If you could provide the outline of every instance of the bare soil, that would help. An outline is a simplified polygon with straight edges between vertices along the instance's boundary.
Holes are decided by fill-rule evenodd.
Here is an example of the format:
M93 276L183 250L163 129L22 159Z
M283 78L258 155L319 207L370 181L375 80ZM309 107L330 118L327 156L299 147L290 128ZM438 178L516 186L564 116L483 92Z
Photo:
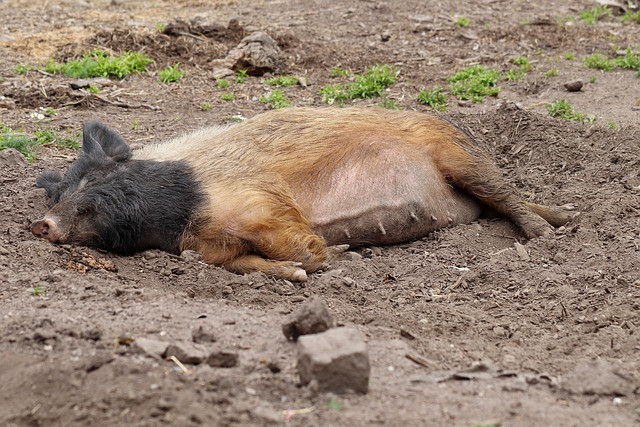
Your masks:
M77 133L85 120L98 119L120 130L130 143L147 144L210 124L226 123L234 113L249 117L270 108L257 100L270 90L258 76L224 90L216 87L212 66L251 31L263 30L276 39L287 57L286 73L304 76L308 85L283 89L294 106L322 104L318 89L334 81L328 71L338 65L359 72L379 62L400 67L398 82L386 93L404 109L429 110L414 101L419 89L443 84L454 71L475 63L507 70L515 57L526 55L534 66L522 80L501 83L502 93L479 104L458 103L449 96L449 114L476 136L529 201L551 204L574 203L582 213L578 220L548 237L528 241L505 219L488 219L438 232L421 240L397 246L365 248L300 285L255 274L244 277L155 250L126 258L86 248L54 246L31 235L28 225L46 211L44 193L33 185L44 168L65 169L78 153L54 146L44 147L33 164L7 154L0 160L0 426L163 425L424 426L640 426L640 135L638 103L640 80L630 71L599 72L583 67L582 55L638 47L640 26L611 17L592 25L564 20L591 6L588 1L352 1L105 1L46 1L0 0L1 122L29 133L43 127L65 134ZM299 386L295 347L280 331L285 317L310 295L321 295L340 324L357 327L366 337L372 368L369 394L335 396ZM152 71L103 85L99 98L71 91L68 79L35 71L18 75L16 65L42 66L49 59L66 60L94 48L144 51L154 59ZM136 349L135 339L148 338L170 343L192 341L192 332L201 327L216 337L208 347L238 354L238 366L218 369L205 364L180 367L173 361L154 358ZM209 35L163 35L157 29L157 23L188 22L199 15L227 30ZM546 104L565 97L578 111L596 116L597 122L582 124L547 117ZM177 84L160 84L155 71L177 62L187 75ZM567 93L562 83L579 78L586 83L581 92ZM57 115L38 120L29 116L43 107L55 108ZM467 29L454 25L459 15L472 18ZM219 95L233 91L236 100L225 103ZM380 99L356 101L357 106L380 103ZM544 75L555 67L557 77ZM563 56L575 52L575 61Z

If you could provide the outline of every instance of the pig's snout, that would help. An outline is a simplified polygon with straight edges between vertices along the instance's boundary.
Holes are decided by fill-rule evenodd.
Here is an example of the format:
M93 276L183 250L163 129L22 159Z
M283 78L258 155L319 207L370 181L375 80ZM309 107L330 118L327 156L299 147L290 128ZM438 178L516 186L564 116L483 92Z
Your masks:
M36 221L31 224L31 231L35 236L39 237L44 238L52 242L56 242L60 238L59 234L58 227L56 223L53 219L49 218L45 218L41 220Z

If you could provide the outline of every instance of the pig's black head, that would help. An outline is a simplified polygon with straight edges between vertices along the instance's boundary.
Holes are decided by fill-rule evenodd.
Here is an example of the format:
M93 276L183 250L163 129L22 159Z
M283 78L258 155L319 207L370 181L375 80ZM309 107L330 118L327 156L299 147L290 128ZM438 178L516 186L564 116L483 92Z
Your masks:
M51 208L42 220L34 222L31 227L33 233L54 243L68 243L102 248L120 253L129 253L150 248L177 251L179 244L179 239L193 214L204 198L187 164L183 162L160 162L149 160L131 160L132 153L125 141L113 130L97 122L92 122L84 125L82 153L63 176L56 172L46 171L37 179L36 186L46 190Z

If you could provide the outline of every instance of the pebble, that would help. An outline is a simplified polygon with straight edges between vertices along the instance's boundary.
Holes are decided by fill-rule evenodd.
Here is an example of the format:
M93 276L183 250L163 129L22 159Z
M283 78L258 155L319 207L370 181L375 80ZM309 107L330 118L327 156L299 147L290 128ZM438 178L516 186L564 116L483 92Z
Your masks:
M333 327L334 322L328 308L322 299L316 296L312 296L302 303L294 313L292 313L282 325L282 329L283 333L288 340L296 341L301 335L316 334L327 330Z
M209 366L216 367L229 368L234 367L238 365L239 357L237 353L221 350L212 352L207 356L206 362Z
M583 87L583 83L582 81L578 79L579 80L575 80L564 83L564 85L565 89L569 92L576 92L581 91L582 87Z
M353 328L342 327L332 329L318 334L301 336L297 343L298 352L297 365L301 384L306 385L314 381L319 391L324 392L342 393L352 390L358 393L367 393L369 384L370 372L370 365L367 347L360 332Z
M199 344L186 342L177 342L169 345L166 349L165 358L175 357L184 364L189 364L196 365L200 364L207 359L208 355L206 349Z

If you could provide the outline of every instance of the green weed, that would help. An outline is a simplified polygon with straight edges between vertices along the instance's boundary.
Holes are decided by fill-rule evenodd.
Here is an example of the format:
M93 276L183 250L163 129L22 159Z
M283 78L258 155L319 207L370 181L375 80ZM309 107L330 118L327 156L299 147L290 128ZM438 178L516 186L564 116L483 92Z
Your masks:
M330 71L330 77L334 78L339 77L347 77L351 75L351 73L349 70L336 66L337 67L333 67Z
M594 74L593 73L590 77L590 83L594 84L597 83L598 79L598 77Z
M294 85L298 83L298 77L294 76L279 76L271 78L265 80L265 83L269 85L282 87L286 87Z
M380 102L379 105L384 108L392 110L398 110L402 109L401 107L396 100L384 96Z
M320 89L319 93L322 97L322 101L331 104L335 102L342 105L346 100L360 98L371 98L381 96L386 88L393 84L400 71L395 68L387 64L372 66L361 75L354 75L355 81L351 83L327 85Z
M493 69L483 67L478 65L465 68L448 79L451 86L451 92L458 98L462 100L470 100L475 103L483 102L485 96L496 96L500 90L497 84L499 76L499 72Z
M547 106L549 116L562 119L583 122L587 121L587 117L586 114L576 112L572 106L564 98L553 102Z
M640 24L640 10L635 12L630 11L632 10L627 10L625 14L622 18L624 22L634 22L638 24Z
M137 119L133 119L130 126L132 130L136 130L141 124L141 122Z
M286 97L283 92L277 89L275 89L267 95L260 98L260 102L271 105L273 109L277 109L287 107L289 103Z
M222 93L221 95L221 99L225 101L231 101L235 100L235 95L233 92L229 92L227 93Z
M559 71L559 69L557 68L552 68L544 73L545 76L548 77L555 77L558 75Z
M97 87L91 84L89 84L89 85L86 89L87 92L94 94L96 94L100 92L100 89Z
M50 145L52 144L61 147L73 149L80 149L80 144L79 135L72 137L61 135L55 131L50 129L40 129L34 132L35 140L36 144L41 145Z
M166 29L166 25L167 24L158 22L158 23L155 24L155 27L156 31L162 33Z
M471 23L471 19L467 17L460 17L455 21L455 25L456 25L463 28L469 27Z
M606 124L606 126L610 129L614 130L618 129L618 125L613 121L608 121Z
M97 49L83 55L80 59L69 61L63 64L56 63L52 59L45 67L45 71L55 74L61 74L67 77L76 78L106 77L123 78L131 74L146 71L147 64L153 62L147 55L137 52L132 52L128 51L116 56L110 55L103 51Z
M615 61L611 60L605 55L601 53L595 53L583 58L584 65L588 67L586 68L597 69L604 71L610 71L614 69L616 65Z
M322 102L326 103L331 104L335 103L339 105L343 105L346 101L350 99L348 91L347 85L343 84L328 84L319 90L319 93L322 97Z
M327 402L327 408L334 411L340 411L344 409L345 409L345 404L342 402L336 397L331 397Z
M46 289L44 285L35 285L31 290L32 295L38 297L44 297L46 293Z
M512 69L507 71L503 74L503 78L508 81L513 81L518 80L523 78L527 74L521 69Z
M32 67L28 66L21 65L17 65L15 68L16 72L19 74L25 74L33 69Z
M174 64L176 65L169 66L159 71L159 78L161 82L166 83L172 83L177 82L183 78L184 72L178 70L179 64Z
M563 56L565 60L569 60L570 61L575 60L576 56L575 53L571 52L568 52L563 55Z
M60 147L78 149L80 146L79 135L71 137L58 134L56 131L48 129L40 129L36 131L31 135L25 134L19 129L15 130L5 125L0 123L0 150L11 148L15 149L23 155L29 163L35 161L38 148L44 145L55 145Z
M207 102L204 102L200 104L200 110L203 111L209 111L212 109L212 105L211 104Z
M216 79L216 84L217 88L222 89L226 89L229 87L229 83L227 80L221 79Z
M530 62L527 58L523 56L519 56L512 61L515 65L519 66L522 70L526 72L531 70L532 67Z
M614 59L615 65L623 69L640 70L640 53L636 52L632 52L631 49L626 49L624 56L618 57Z
M0 134L0 151L6 149L13 148L23 155L29 163L35 161L36 157L37 144L35 140L25 135Z
M241 84L245 82L245 81L248 77L248 70L244 69L239 69L241 70L237 70L235 78L235 82L239 84Z
M586 22L591 25L595 24L597 21L609 16L610 16L612 12L611 9L606 6L593 6L592 8L587 10L580 13L580 18Z
M420 104L428 106L432 108L437 111L445 112L447 108L447 102L446 97L442 90L441 86L436 86L433 90L429 91L425 89L423 89L418 93L417 100Z

